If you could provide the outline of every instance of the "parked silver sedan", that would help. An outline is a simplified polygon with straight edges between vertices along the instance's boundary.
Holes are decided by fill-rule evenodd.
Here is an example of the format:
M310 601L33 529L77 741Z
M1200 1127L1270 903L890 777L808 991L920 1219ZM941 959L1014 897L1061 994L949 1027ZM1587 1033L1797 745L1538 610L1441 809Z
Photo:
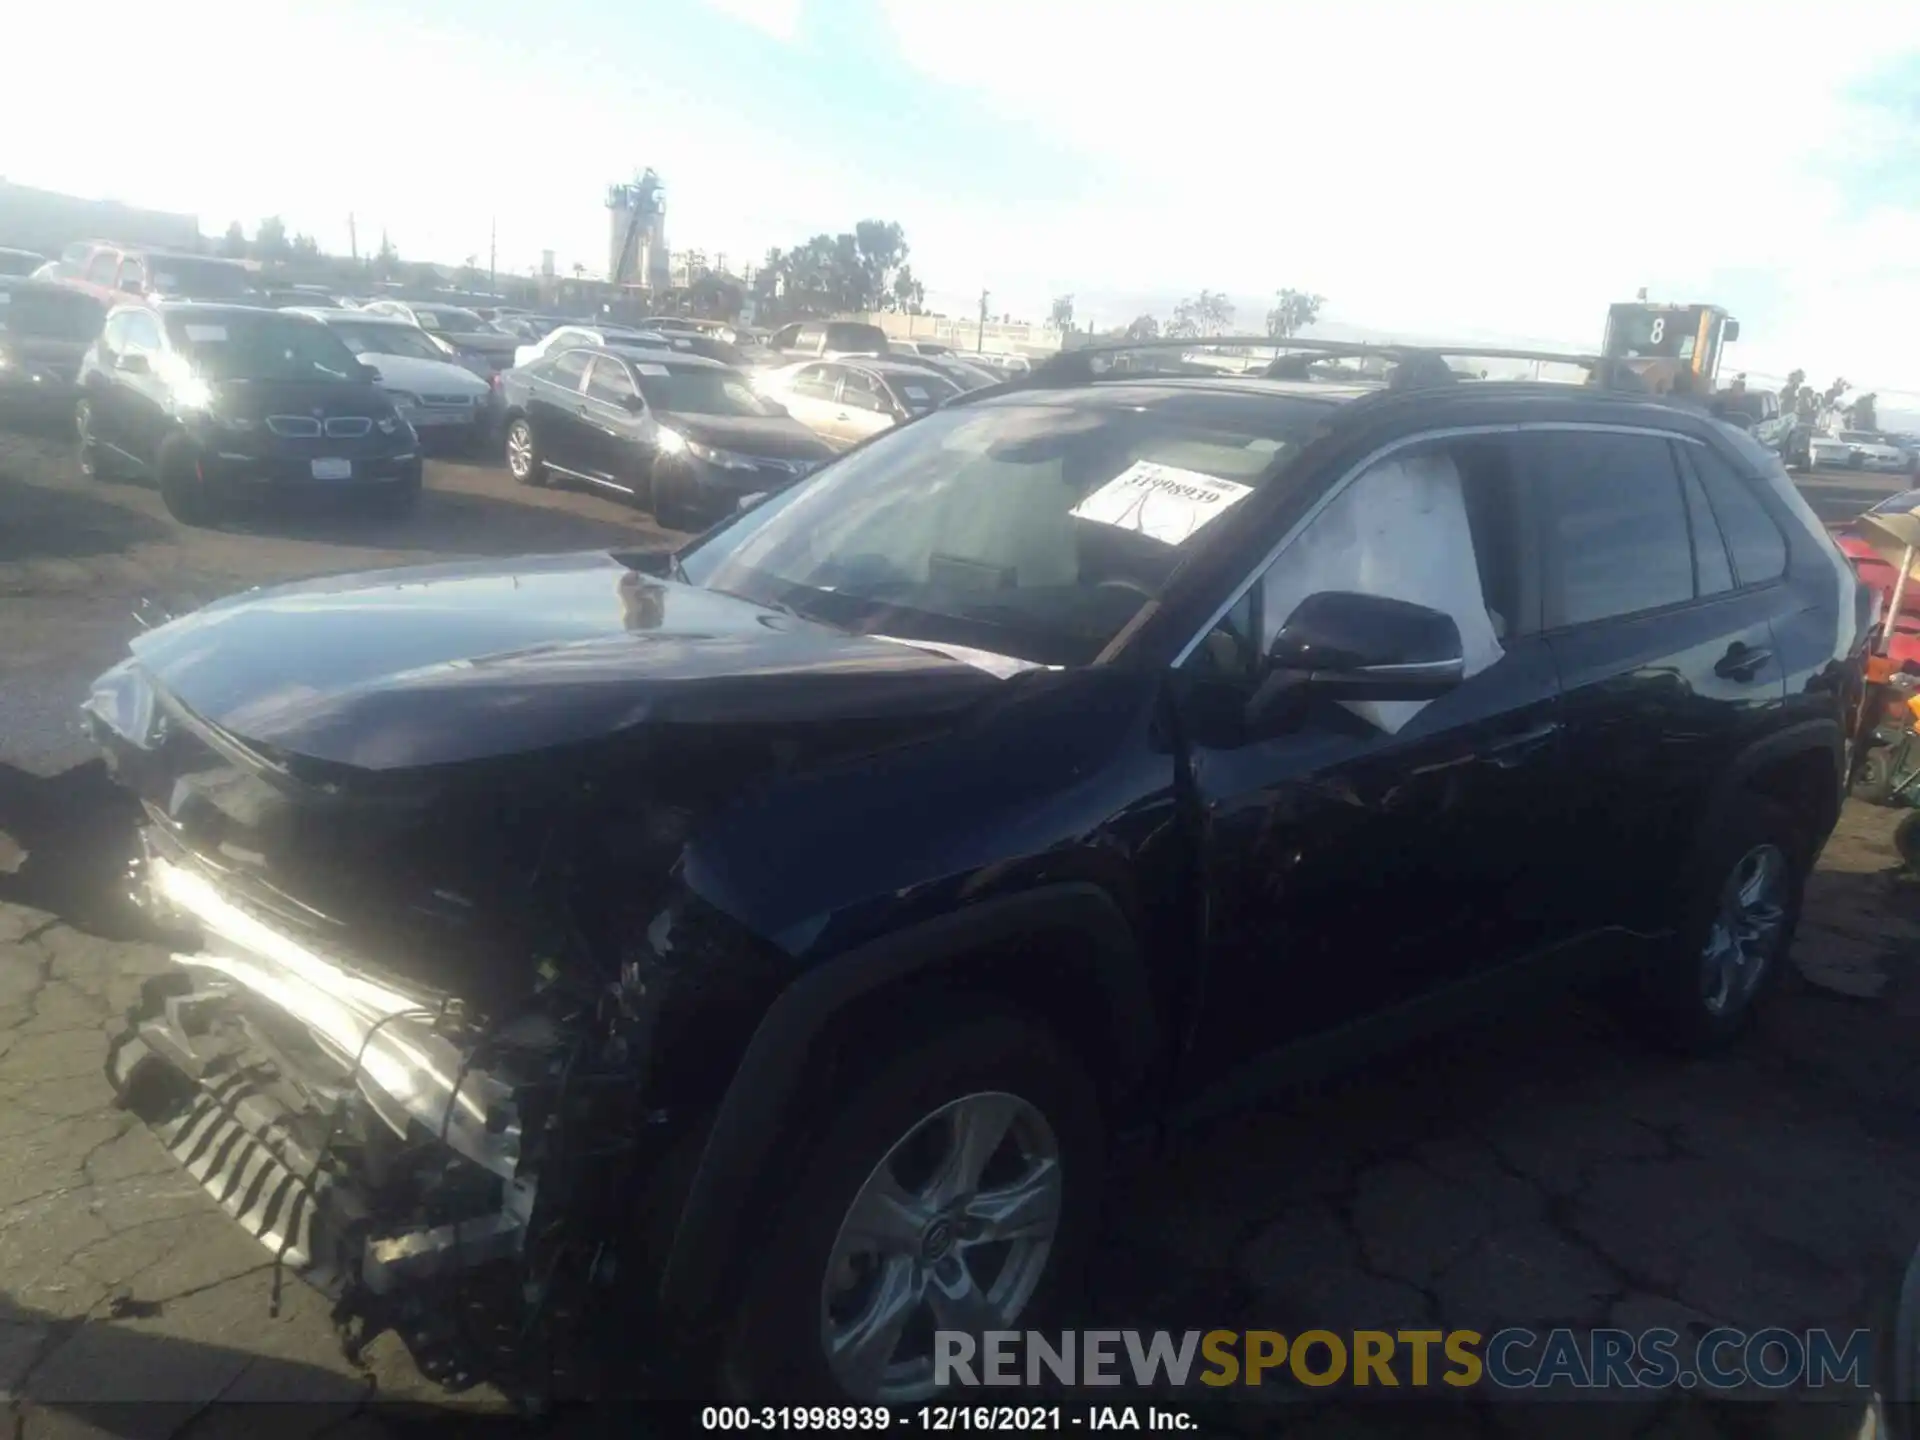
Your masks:
M754 375L754 386L836 449L844 449L935 408L962 391L960 384L926 365L912 361L875 357L855 359L804 361Z

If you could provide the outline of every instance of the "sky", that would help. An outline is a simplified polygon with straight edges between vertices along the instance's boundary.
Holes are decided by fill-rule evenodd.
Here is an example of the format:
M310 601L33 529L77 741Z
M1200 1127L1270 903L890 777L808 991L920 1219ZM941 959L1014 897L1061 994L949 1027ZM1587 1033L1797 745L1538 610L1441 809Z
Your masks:
M386 231L404 257L485 264L494 233L500 268L526 271L551 247L562 269L606 263L605 187L651 165L667 184L669 243L739 262L870 217L901 222L933 308L970 316L987 290L992 312L1042 319L1054 295L1074 294L1078 321L1114 326L1206 287L1229 293L1250 330L1283 285L1324 294L1326 321L1395 333L1596 346L1608 303L1634 297L1724 304L1743 324L1727 364L1766 377L1803 367L1820 384L1841 373L1906 411L1920 402L1920 4L1832 0L1808 12L1710 0L1295 4L1285 0L453 0L89 0L81 46L68 13L39 4L8 20L9 49L38 58L0 86L0 175L19 182L197 214L209 233L272 214L344 252L352 213L364 252Z

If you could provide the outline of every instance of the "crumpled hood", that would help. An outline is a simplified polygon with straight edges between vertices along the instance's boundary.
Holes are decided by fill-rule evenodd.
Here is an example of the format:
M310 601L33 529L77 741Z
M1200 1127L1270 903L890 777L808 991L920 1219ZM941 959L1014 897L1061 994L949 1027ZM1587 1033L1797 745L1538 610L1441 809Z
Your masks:
M283 754L379 771L478 760L591 740L646 723L755 725L952 713L1004 684L981 667L913 645L843 633L721 594L645 577L604 552L406 568L335 577L245 592L176 619L133 640L131 658L97 679L84 709L139 747L151 744L170 702L245 743Z

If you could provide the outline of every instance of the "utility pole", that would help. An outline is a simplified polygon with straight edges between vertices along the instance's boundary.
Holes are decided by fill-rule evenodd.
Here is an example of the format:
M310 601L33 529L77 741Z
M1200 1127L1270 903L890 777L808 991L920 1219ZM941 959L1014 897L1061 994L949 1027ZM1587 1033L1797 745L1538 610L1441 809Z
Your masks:
M489 296L495 294L497 289L497 219L490 221L489 278L489 285L488 290Z
M350 247L350 256L357 265L358 260L356 218L351 211L348 220Z
M980 300L979 323L977 334L976 353L984 353L984 332L987 321L990 292L983 289Z

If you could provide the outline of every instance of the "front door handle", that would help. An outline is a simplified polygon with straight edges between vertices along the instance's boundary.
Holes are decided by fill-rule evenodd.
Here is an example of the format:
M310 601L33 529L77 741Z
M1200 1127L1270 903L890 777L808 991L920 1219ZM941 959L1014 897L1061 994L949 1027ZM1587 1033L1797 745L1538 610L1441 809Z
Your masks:
M1496 743L1483 752L1483 759L1500 769L1516 769L1548 745L1560 734L1563 727L1559 722L1547 722Z
M1753 680L1760 667L1772 658L1772 651L1764 647L1749 646L1743 642L1735 641L1714 668L1716 676L1742 682Z

